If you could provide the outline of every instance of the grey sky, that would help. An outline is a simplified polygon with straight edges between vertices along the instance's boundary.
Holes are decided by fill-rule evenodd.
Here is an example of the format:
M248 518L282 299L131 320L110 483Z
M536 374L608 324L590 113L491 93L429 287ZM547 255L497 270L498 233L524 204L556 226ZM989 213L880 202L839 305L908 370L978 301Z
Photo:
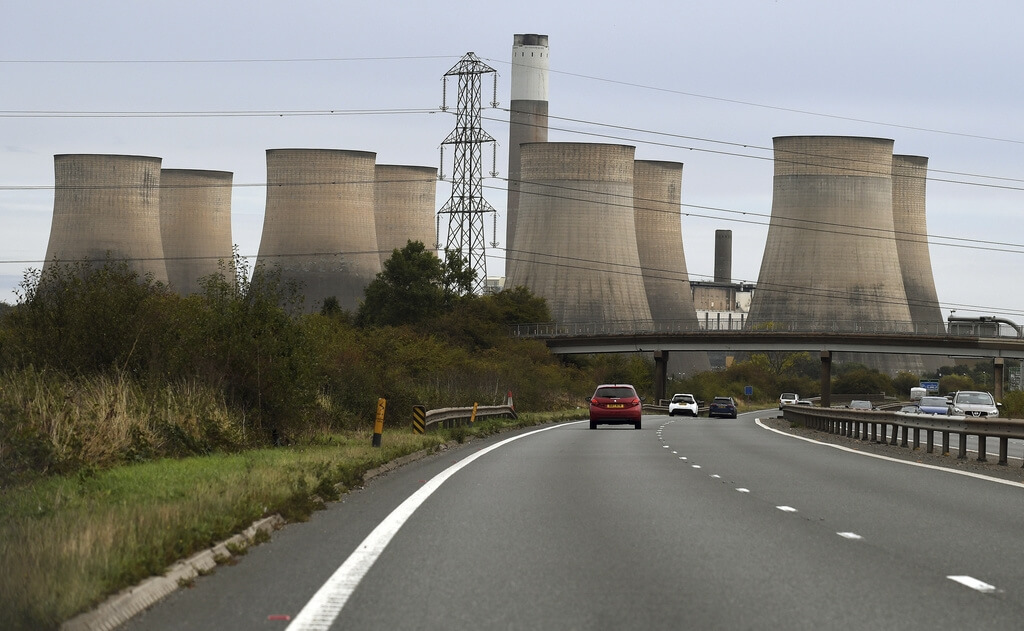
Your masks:
M552 118L550 140L635 143L637 158L684 162L683 199L684 207L683 234L689 272L696 278L712 275L714 230L734 230L734 277L756 281L771 207L772 181L771 138L783 135L854 135L893 138L896 153L929 156L928 229L938 295L947 312L1000 315L1024 322L1024 296L1016 290L1024 252L1024 228L1017 215L1024 197L1024 83L1019 79L1024 5L1018 2L751 0L708 2L403 2L62 2L7 0L0 24L0 300L10 301L25 268L42 266L53 206L53 154L112 153L160 156L164 167L233 171L233 237L243 254L256 255L262 225L266 148L307 147L375 151L378 163L437 166L439 145L455 123L451 113L440 113L442 74L469 50L498 70L498 100L507 108L513 33L544 33L551 38L550 110ZM485 109L486 129L499 141L498 170L505 176L506 112ZM504 182L487 178L487 199L499 212L497 241L504 242ZM331 110L435 110L416 114L324 115ZM956 248L940 237L975 239L1005 245ZM501 249L488 262L490 275L503 274ZM106 117L69 116L70 112L120 112ZM179 116L228 112L270 115ZM134 116L140 112L167 112L176 116ZM448 189L438 183L439 207Z

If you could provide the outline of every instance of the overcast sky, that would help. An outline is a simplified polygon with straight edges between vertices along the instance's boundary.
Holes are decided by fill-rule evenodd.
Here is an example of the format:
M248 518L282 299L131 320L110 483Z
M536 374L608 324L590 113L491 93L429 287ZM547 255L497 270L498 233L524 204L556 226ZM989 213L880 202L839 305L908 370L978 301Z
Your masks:
M25 269L43 264L53 209L53 155L68 153L136 154L162 157L163 167L233 171L233 239L245 256L258 252L265 200L265 149L295 147L376 151L378 163L438 166L440 143L455 125L452 113L441 113L442 75L470 50L497 70L499 109L485 109L485 129L498 140L498 178L485 178L485 195L498 212L498 248L489 250L488 275L503 275L507 113L513 34L538 33L550 36L550 140L636 144L636 158L683 162L683 233L688 269L695 280L713 276L714 230L733 229L734 279L756 282L764 246L772 192L771 138L788 135L847 135L892 138L896 153L928 156L927 221L936 288L946 314L999 315L1024 323L1024 296L1018 280L1024 259L1024 171L1023 4L1019 0L964 2L945 0L762 0L590 2L401 2L295 1L195 2L5 0L0 11L0 300L12 302ZM438 208L447 199L448 188L438 183Z

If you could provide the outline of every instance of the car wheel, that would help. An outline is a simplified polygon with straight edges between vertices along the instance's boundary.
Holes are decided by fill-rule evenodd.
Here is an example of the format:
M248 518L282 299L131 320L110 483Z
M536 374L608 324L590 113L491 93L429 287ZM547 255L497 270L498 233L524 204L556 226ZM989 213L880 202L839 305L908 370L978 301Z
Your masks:
M634 426L636 430L640 430L641 428L641 423L640 421L636 421L638 422L634 423Z
M732 419L736 419L737 418L737 414L735 413L733 413L731 417Z
M674 416L674 411L669 411L669 417Z
M597 424L595 421L591 420L589 426L591 430L595 430L597 428Z

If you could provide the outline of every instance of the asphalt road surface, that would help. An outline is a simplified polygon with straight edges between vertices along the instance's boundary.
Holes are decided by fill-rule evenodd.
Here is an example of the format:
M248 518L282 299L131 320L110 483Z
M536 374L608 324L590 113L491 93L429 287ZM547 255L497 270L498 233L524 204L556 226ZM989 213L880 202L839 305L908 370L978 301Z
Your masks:
M643 429L575 423L496 436L418 461L374 480L303 524L289 525L232 566L223 566L127 623L125 629L916 629L1019 628L1024 620L1024 486L869 457L777 433L757 424L753 413L734 420L645 415Z

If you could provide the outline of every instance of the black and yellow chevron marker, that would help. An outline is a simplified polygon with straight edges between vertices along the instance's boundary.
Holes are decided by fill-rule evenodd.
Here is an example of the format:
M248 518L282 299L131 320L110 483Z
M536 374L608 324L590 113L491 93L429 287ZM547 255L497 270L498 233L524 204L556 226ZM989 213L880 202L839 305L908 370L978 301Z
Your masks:
M425 407L421 405L415 405L413 408L413 428L415 433L422 434L425 432Z

